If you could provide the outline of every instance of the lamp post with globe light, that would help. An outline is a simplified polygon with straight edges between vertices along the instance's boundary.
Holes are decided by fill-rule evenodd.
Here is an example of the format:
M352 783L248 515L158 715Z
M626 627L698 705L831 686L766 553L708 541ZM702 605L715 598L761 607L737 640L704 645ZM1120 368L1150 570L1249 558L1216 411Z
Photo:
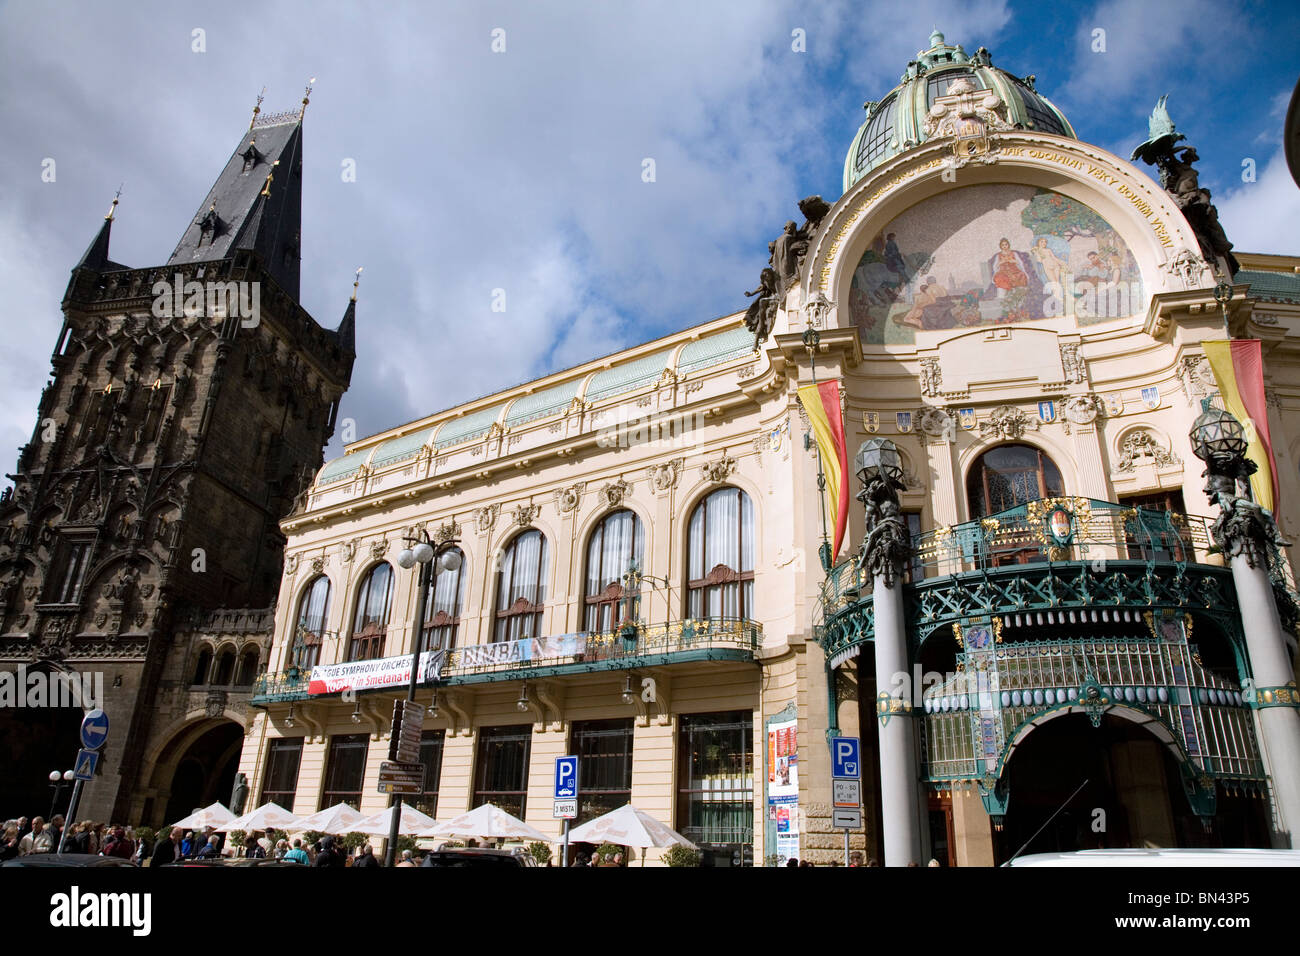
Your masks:
M1292 848L1300 846L1300 700L1269 572L1270 549L1283 544L1273 517L1245 495L1248 480L1258 467L1245 456L1250 441L1246 428L1230 413L1207 405L1194 423L1189 435L1194 454L1206 463L1206 494L1221 508L1210 533L1228 562L1232 573L1252 676L1244 682L1244 696L1256 714L1265 760L1282 823L1281 829L1290 833Z
M63 772L51 771L48 776L51 788L54 792L50 813L48 819L53 819L63 788L72 784L76 775L72 769Z
M412 656L407 701L415 702L423 640L425 609L438 570L454 572L460 568L461 560L457 540L453 538L435 545L428 535L427 530L420 529L421 537L406 537L407 546L395 558L400 568L409 569L419 564L419 585L414 632L412 639ZM401 794L394 794L391 826L386 853L386 866L395 866L402 800Z

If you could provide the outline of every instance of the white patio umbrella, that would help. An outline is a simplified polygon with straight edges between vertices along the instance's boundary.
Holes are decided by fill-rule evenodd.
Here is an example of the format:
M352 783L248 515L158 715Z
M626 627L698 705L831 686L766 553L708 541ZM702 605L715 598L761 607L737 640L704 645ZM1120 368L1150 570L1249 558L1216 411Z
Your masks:
M355 831L355 825L366 817L347 803L339 803L299 820L294 832L316 831L325 834L339 835Z
M607 842L618 845L642 848L641 859L644 866L645 848L678 845L691 849L698 849L694 844L649 814L635 807L629 803L570 831L570 841L599 844Z
M184 829L202 829L210 826L217 829L225 829L225 825L235 817L221 802L216 802L206 807L196 811L173 824L173 828L178 827Z
M221 829L227 832L238 830L249 831L263 831L269 829L279 829L283 830L296 829L299 825L301 819L272 801L228 821Z
M377 836L388 836L391 832L394 808L391 807L357 821L349 828L349 832L357 832ZM434 819L403 802L399 822L399 834L414 834L431 826L435 823Z
M557 838L542 833L506 811L492 804L488 803L473 810L432 826L416 835L423 837L507 839L525 839L551 843L557 842Z

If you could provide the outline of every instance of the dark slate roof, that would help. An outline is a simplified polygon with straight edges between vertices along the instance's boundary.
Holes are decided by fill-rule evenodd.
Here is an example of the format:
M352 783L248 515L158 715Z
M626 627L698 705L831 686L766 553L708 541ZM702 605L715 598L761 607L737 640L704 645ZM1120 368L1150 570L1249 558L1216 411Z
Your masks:
M106 217L103 222L96 236L83 255L75 268L86 268L101 272L108 271L124 270L130 267L111 261L108 257L112 222L111 218Z
M349 302L342 320L335 332L340 348L346 352L355 355L355 319L356 301L354 297Z
M1234 275L1234 283L1248 283L1250 287L1248 297L1256 300L1269 302L1300 303L1300 275L1277 272L1242 269Z
M298 301L300 286L300 251L302 155L302 133L299 113L267 115L245 134L182 237L168 264L227 258L237 250L246 249L255 252L280 287ZM261 196L268 175L277 161L268 197ZM255 146L256 156L249 152L250 145ZM215 226L209 213L215 209Z

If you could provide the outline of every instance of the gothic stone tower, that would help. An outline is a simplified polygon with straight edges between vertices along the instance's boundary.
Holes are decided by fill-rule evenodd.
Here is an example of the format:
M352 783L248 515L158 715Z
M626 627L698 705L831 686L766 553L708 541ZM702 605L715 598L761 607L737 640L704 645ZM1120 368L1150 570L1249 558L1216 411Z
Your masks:
M320 465L354 361L354 301L336 330L325 330L299 303L302 154L302 112L256 117L164 267L134 269L109 260L112 211L72 274L62 305L64 317L52 358L52 379L42 393L33 438L20 452L13 488L0 499L0 671L103 673L104 707L113 727L95 780L86 786L78 817L126 821L155 712L154 700L174 631L211 608L266 608L276 600L284 540L278 525ZM0 792L0 816L43 812L48 771L71 765L77 745L66 718L6 707L0 710L0 735L16 741Z

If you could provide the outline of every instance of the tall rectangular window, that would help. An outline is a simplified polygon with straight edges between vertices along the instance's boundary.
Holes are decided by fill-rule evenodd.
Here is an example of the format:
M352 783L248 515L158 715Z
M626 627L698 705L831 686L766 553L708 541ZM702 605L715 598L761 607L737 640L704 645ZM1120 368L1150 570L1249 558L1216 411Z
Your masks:
M303 737L271 739L260 798L257 805L274 802L292 813L295 799L303 746Z
M59 543L58 554L46 583L45 602L55 604L74 604L79 601L84 577L92 546L91 541L72 541L64 540Z
M445 730L425 731L420 746L420 762L424 767L424 793L413 801L415 808L431 817L436 816L441 767L444 746Z
M580 813L575 825L586 822L629 803L631 799L633 742L633 719L622 719L574 722L570 752L579 757Z
M330 738L324 789L318 809L324 809L341 802L349 804L359 810L361 801L368 746L368 734L337 735Z
M753 783L753 711L734 711L681 716L678 746L678 773L677 830L704 850L706 864L724 866L752 864L754 812Z
M486 803L492 803L522 819L525 814L532 725L523 725L480 728L475 777L474 808Z

